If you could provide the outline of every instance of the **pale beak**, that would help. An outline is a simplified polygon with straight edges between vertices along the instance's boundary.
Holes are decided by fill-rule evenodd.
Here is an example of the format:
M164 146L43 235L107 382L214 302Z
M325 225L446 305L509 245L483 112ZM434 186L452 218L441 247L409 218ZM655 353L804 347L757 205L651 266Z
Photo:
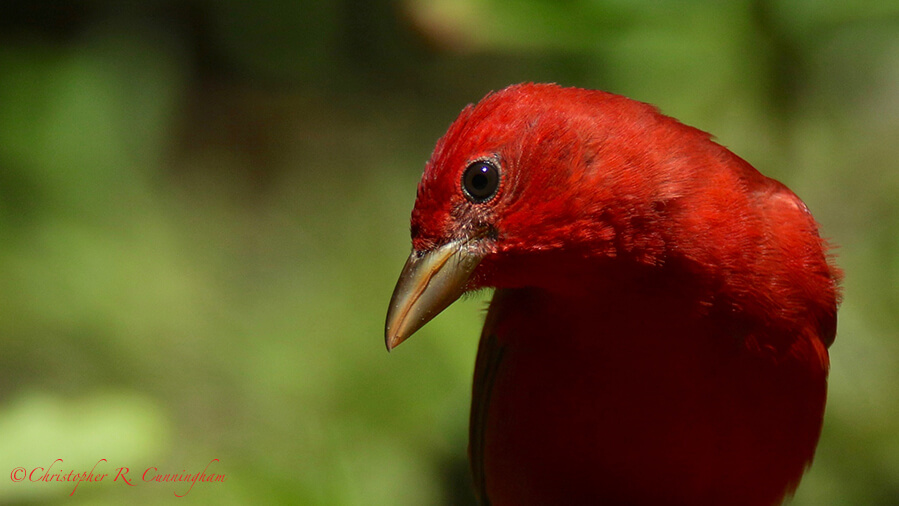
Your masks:
M413 251L403 269L393 293L387 315L385 330L385 341L388 351L392 350L456 300L465 292L466 285L473 271L484 256L474 250L474 241L468 240L451 241L432 250L423 252Z

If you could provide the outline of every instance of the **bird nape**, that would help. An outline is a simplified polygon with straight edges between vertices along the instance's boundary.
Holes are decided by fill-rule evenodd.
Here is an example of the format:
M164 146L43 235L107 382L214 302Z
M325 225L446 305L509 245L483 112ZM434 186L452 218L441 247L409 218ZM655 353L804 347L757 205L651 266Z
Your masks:
M477 496L484 505L613 504L644 505L773 505L792 494L813 457L822 426L829 361L827 349L835 337L840 275L806 205L784 185L763 175L701 131L663 115L652 106L609 93L544 84L512 85L465 108L436 146L420 181L411 220L412 251L393 294L386 321L386 345L393 349L465 292L489 286L496 289L480 340L474 376L468 452Z

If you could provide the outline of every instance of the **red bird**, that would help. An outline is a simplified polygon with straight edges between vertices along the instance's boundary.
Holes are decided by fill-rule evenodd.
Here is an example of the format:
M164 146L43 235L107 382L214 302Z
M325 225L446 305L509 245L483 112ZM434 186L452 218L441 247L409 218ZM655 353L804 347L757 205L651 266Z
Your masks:
M829 363L827 348L835 339L839 272L830 262L816 223L803 202L782 184L763 175L701 131L663 115L652 106L609 93L541 84L520 84L494 93L464 110L437 145L420 182L411 221L413 249L394 292L386 322L386 347L394 348L466 291L496 287L479 345L473 385L469 453L476 491L483 505L773 505L792 493L811 461L821 431Z

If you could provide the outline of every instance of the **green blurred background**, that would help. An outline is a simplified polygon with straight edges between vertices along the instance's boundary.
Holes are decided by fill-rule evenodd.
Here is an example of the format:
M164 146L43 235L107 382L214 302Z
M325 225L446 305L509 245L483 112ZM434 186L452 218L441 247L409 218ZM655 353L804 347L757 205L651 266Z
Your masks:
M463 106L511 83L533 80L604 89L656 104L666 113L709 132L762 171L783 181L803 197L835 244L846 278L825 428L814 466L795 496L795 505L899 505L899 170L899 6L894 0L749 1L355 0L323 2L34 0L0 4L0 455L0 504L158 504L179 500L199 504L403 505L472 504L465 457L469 388L486 293L458 302L390 356L383 347L383 319L396 277L409 250L408 220L421 170L435 142ZM80 472L95 466L112 477L79 486L12 481L13 469L46 467L61 457L56 469ZM226 474L225 483L198 483L183 500L187 485L142 483L138 476L149 466L170 473L200 472L214 459L209 471ZM110 481L122 465L132 469L135 486Z

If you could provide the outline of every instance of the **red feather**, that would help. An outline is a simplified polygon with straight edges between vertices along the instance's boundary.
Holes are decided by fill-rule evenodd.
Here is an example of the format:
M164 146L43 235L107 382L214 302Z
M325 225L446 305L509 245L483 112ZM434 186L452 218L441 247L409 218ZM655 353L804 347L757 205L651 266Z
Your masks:
M463 288L497 287L481 340L473 388L470 452L476 487L484 504L772 505L791 493L814 455L824 413L829 346L835 337L839 272L829 261L814 220L801 200L782 184L763 175L702 132L661 114L654 107L605 92L532 84L512 86L466 108L438 144L420 183L412 221L414 256L457 242L479 261ZM479 160L490 160L501 172L498 193L487 202L472 202L459 187L466 167Z

